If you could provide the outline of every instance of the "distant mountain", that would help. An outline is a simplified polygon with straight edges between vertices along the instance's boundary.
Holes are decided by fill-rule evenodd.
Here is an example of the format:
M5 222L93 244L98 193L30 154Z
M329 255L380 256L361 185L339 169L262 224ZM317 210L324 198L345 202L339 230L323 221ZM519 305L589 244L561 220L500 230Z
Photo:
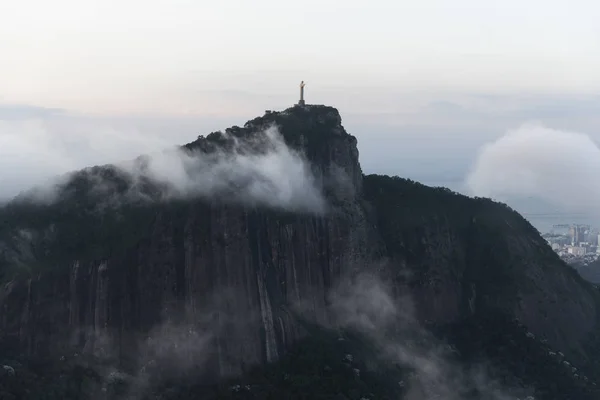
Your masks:
M51 188L41 188L22 196L0 210L0 365L0 397L31 399L147 398L174 399L218 398L295 399L497 399L534 397L538 399L599 399L600 292L557 256L528 221L507 206L484 198L469 198L443 188L432 188L398 177L361 174L356 138L345 131L337 109L326 106L296 106L280 112L269 112L240 126L209 134L169 154L143 156L128 165L95 167L74 173Z

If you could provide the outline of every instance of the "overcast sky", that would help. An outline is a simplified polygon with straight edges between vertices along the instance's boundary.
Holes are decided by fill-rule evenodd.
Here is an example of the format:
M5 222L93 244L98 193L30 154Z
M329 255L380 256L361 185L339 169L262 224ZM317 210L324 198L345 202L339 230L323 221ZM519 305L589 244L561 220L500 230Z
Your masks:
M2 101L9 103L22 103L101 113L230 113L254 111L249 104L253 96L273 96L273 106L295 99L297 82L301 79L308 81L307 91L314 100L336 101L335 90L365 90L365 100L353 99L347 111L363 110L371 96L385 96L387 91L472 92L489 94L531 92L561 94L592 94L600 91L600 3L592 0L511 0L497 1L479 0L363 1L315 0L291 1L269 0L97 0L19 0L0 3L0 68Z
M268 109L282 109L297 101L299 80L306 80L306 102L338 106L347 129L358 137L364 171L398 174L432 182L460 184L483 145L526 123L537 120L550 128L582 132L596 140L600 130L600 2L589 0L467 0L373 1L189 0L23 0L0 2L0 135L21 136L20 147L10 147L5 136L3 154L39 141L40 132L53 143L59 143L65 130L91 138L72 161L60 163L61 169L136 155L138 149L133 140L146 141L146 148L190 141L198 134L244 122ZM5 168L0 181L17 180L16 173L23 168ZM69 144L61 143L66 154Z

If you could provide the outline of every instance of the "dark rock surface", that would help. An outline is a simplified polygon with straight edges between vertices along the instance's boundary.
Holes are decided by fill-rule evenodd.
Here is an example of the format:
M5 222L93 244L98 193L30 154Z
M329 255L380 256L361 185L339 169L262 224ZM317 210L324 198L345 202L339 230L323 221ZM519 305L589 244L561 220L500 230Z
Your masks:
M213 133L185 146L186 150L210 153L233 146L231 137L250 142L256 151L262 151L257 133L276 123L287 145L305 155L329 205L324 212L293 212L230 201L227 196L123 205L118 210L98 211L99 198L89 186L99 176L114 183L115 190L127 190L128 180L112 167L97 167L75 174L57 202L47 205L16 201L0 211L0 272L3 282L0 291L0 350L15 357L93 357L126 371L139 371L158 361L164 366L176 360L171 371L192 371L209 382L239 376L258 366L283 360L308 333L289 312L299 305L314 322L329 325L328 293L342 277L361 271L373 271L390 283L397 298L407 294L414 300L416 318L424 324L446 326L498 312L509 320L516 320L552 349L558 349L574 362L592 371L600 307L598 291L558 258L528 222L508 207L485 199L474 199L398 178L361 174L356 138L344 130L338 110L324 106L307 106L269 113L223 133Z

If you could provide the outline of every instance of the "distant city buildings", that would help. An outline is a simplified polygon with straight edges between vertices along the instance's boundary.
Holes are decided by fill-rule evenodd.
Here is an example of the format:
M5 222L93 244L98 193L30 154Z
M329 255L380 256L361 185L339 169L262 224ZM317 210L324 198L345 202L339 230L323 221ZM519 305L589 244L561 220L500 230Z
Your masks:
M581 224L577 224L563 225L554 225L552 231L542 235L547 241L552 248L562 259L571 264L586 264L597 259L600 255L600 232L589 225Z

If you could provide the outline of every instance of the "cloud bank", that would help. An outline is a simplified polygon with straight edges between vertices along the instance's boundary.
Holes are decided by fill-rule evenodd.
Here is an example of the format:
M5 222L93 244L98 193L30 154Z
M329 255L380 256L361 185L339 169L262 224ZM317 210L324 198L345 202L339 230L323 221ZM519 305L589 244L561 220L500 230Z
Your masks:
M194 197L211 198L217 196L231 200L253 205L263 205L297 211L324 212L325 203L309 165L301 154L288 147L276 127L271 126L248 140L242 140L227 134L222 134L233 142L232 150L226 151L218 149L213 153L207 154L197 150L190 150L179 148L144 156L130 163L123 163L118 165L132 180L135 188L140 182L151 181L163 188L163 198L183 198Z
M263 205L297 211L323 212L325 203L308 164L302 155L287 146L275 126L258 133L246 141L222 134L234 144L229 152L218 150L209 154L177 147L172 142L177 136L147 134L137 131L121 131L104 125L94 126L89 120L59 119L0 120L0 201L6 201L26 190L26 196L42 202L53 202L71 176L71 172L92 165L111 165L129 181L130 187L127 193L127 200L148 199L143 187L150 183L161 192L152 199L212 198L219 195L221 199L253 205ZM98 170L88 169L88 177L93 183L95 191L103 193L114 204L126 199L115 198L115 185Z
M38 118L15 119L0 118L0 201L9 199L33 186L46 183L59 175L92 165L111 163L133 158L144 153L157 151L173 145L185 139L178 135L172 135L141 132L135 129L118 129L109 123L103 123L84 118Z
M470 194L480 196L497 198L502 200L513 197L536 197L571 212L593 212L600 200L600 148L590 137L584 134L548 128L540 124L529 123L508 132L500 138L482 147L465 183Z

